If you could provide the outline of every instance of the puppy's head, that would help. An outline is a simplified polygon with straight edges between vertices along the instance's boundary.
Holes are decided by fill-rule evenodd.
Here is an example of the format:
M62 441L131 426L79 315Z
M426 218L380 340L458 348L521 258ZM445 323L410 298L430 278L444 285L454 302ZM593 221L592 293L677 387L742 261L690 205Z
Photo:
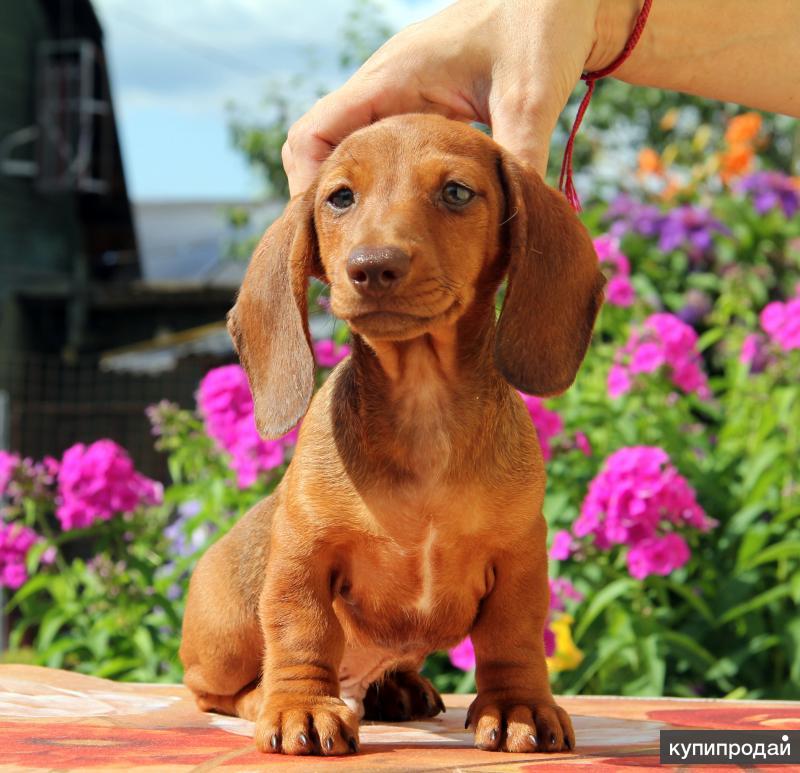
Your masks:
M571 385L587 347L602 298L603 280L589 235L561 195L546 186L536 172L521 165L484 134L468 126L436 116L411 115L384 120L349 136L322 166L314 187L291 201L282 217L269 228L256 250L229 321L229 329L250 380L260 432L272 438L290 429L305 414L313 388L313 361L306 315L306 286L311 274L331 284L332 311L367 340L407 340L454 323L480 298L489 298L506 271L509 283L495 341L495 358L498 369L513 386L535 395L557 394Z

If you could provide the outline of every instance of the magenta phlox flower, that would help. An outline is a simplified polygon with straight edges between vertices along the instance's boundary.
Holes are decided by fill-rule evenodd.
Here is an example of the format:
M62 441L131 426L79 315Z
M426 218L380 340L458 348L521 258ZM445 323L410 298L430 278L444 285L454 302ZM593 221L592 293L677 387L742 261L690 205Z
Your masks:
M331 339L313 341L313 350L317 364L325 368L332 368L348 356L351 352L350 346L346 344L338 344Z
M554 534L549 556L555 560L565 560L569 558L577 546L577 543L570 532L566 530L559 530Z
M0 523L0 586L14 590L22 586L28 578L26 563L27 552L41 539L33 530L18 523Z
M650 575L666 576L687 563L691 555L690 549L683 537L675 533L669 533L661 537L651 537L642 540L629 549L626 559L629 573L633 578L642 579Z
M603 267L608 267L609 279L605 289L606 301L614 305L625 307L632 305L635 297L632 285L630 281L630 264L626 255L621 251L619 239L611 234L606 234L594 239L594 245L600 262Z
M108 520L117 514L129 513L141 506L157 504L163 500L163 489L161 484L142 475L135 470L132 460L123 448L111 440L99 440L87 446L80 443L73 445L64 453L58 473L58 486L56 514L64 530L88 527L97 521Z
M695 529L705 533L717 523L709 518L697 501L694 490L674 466L663 449L652 446L635 446L620 449L606 459L601 471L591 482L579 516L573 525L572 534L579 538L587 537L599 550L607 550L616 545L626 545L630 550L640 545L645 545L630 560L638 573L650 565L659 569L644 574L661 573L664 566L671 565L665 556L671 557L675 568L689 560L673 538L663 543L664 537L674 533L676 529Z
M635 384L637 375L655 373L663 368L671 382L685 393L694 393L703 398L710 398L710 391L697 346L698 337L695 331L675 315L667 313L657 313L647 318L642 327L634 330L626 344L617 351L606 383L610 397L616 398L631 390Z
M20 464L21 460L18 455L0 449L0 497L4 496L17 468Z
M775 301L770 303L761 311L760 318L761 327L778 346L785 351L800 349L800 295L785 302Z
M243 489L253 485L261 473L277 468L285 462L285 449L295 441L296 431L292 431L279 440L265 440L261 438L255 424L253 400L245 372L239 365L227 365L209 371L202 380L197 395L197 401L207 434L215 441L219 449L230 456L232 468L236 474L239 487Z
M545 407L541 398L519 392L530 415L538 436L544 460L548 461L552 456L551 440L562 432L564 428L563 420L558 413Z

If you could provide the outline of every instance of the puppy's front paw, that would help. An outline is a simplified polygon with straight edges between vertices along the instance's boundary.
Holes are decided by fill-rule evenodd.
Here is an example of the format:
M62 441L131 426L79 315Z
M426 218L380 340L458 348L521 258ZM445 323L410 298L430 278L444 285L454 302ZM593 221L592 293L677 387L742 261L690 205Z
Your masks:
M551 701L541 701L521 699L504 699L493 697L483 698L480 693L468 710L466 726L473 729L476 748L489 751L504 751L516 753L570 751L575 748L575 737L570 718L563 709Z
M342 755L358 752L358 718L340 699L324 696L306 696L291 694L268 695L256 723L255 740L257 748L263 752L282 753L296 755Z

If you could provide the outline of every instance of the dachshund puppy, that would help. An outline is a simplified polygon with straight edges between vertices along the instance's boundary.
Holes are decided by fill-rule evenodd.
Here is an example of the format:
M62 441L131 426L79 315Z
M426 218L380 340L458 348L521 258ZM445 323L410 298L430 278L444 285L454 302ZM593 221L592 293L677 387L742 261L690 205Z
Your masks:
M358 718L408 719L433 716L445 707L432 685L417 673L428 653L453 646L470 633L475 648L477 695L466 718L479 749L515 752L560 751L575 748L570 717L552 700L542 639L549 599L545 522L541 513L546 476L535 430L515 388L541 396L560 393L572 383L589 342L604 283L590 237L564 199L477 129L438 116L412 115L385 119L346 138L323 165L313 188L294 199L261 239L229 319L229 328L252 388L258 427L264 437L278 437L303 419L293 460L275 493L248 512L200 561L191 580L180 653L187 683L201 709L254 719L257 748L291 754L338 755L358 751ZM352 330L352 355L338 366L312 401L314 369L307 319L306 286L311 275L330 284L332 310ZM502 311L496 323L495 294L504 276L509 278Z

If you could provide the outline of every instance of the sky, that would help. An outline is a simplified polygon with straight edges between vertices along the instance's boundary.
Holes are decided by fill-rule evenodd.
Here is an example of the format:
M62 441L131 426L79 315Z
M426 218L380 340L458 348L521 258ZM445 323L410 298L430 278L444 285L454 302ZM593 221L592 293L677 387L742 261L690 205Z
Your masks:
M310 73L314 79L333 88L340 82L338 33L351 6L348 0L142 0L93 0L104 29L114 102L129 192L133 200L252 199L264 192L261 183L229 143L227 104L233 102L244 112L256 112L271 81L282 82L297 73ZM449 3L445 0L383 0L386 20L394 30L429 16Z

